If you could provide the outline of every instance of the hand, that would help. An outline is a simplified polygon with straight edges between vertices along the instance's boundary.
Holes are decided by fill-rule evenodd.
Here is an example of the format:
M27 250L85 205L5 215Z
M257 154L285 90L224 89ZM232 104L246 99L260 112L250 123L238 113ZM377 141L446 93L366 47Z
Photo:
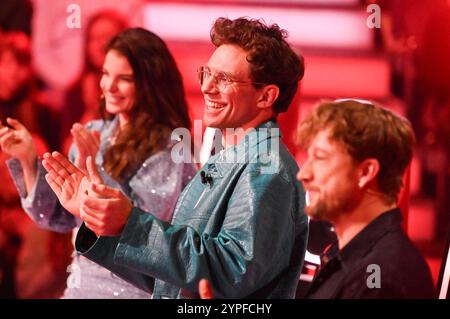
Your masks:
M85 173L86 173L86 161L89 156L95 159L95 158L100 146L100 133L95 130L91 132L86 129L85 127L78 123L75 123L71 129L71 133L73 137L74 142L78 150L78 155L75 161L75 165Z
M96 233L97 236L114 236L121 233L131 212L133 206L128 199L120 190L109 187L103 184L99 184L91 183L87 194L82 194L81 218L85 223L87 227ZM88 165L88 171L90 169Z
M206 279L201 279L199 282L199 286L198 286L200 298L203 299L213 299L213 293L210 285L208 280Z
M23 166L34 166L37 156L34 143L31 135L25 127L20 122L16 120L11 118L7 118L7 122L12 128L5 126L4 127L0 121L0 146L2 151L11 156L17 158L21 162Z
M52 154L48 153L44 154L43 166L48 172L45 177L49 185L58 198L61 204L64 208L75 216L80 217L80 210L81 196L83 193L87 193L91 181L98 183L102 183L101 177L95 169L92 157L87 157L87 164L89 168L88 172L90 176L88 176L74 165L66 158L61 154L57 152L53 152Z

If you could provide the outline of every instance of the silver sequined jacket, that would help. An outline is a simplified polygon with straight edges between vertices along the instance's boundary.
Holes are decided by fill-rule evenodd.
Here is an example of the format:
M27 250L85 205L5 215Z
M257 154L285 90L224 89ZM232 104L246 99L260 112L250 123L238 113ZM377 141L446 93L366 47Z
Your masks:
M102 168L103 155L118 122L117 117L110 121L97 120L89 123L85 126L90 130L96 130L100 132L100 149L95 160L97 166L106 184L121 189L132 201L134 205L146 211L150 211L161 219L167 221L171 220L176 201L181 191L195 173L195 167L190 164L175 164L171 158L171 143L169 143L167 149L147 158L135 174L128 179L126 183L120 184L111 178ZM66 211L59 203L56 196L46 182L44 176L46 172L41 163L39 163L37 182L34 191L27 196L20 162L16 159L12 159L6 162L21 197L23 207L26 212L40 227L59 232L67 232L72 231L76 234L80 225L81 221ZM67 287L62 298L150 298L151 294L134 286L118 277L106 269L75 253L72 263L68 268L70 275L67 281ZM69 159L74 162L77 155L77 148L73 144L69 153Z

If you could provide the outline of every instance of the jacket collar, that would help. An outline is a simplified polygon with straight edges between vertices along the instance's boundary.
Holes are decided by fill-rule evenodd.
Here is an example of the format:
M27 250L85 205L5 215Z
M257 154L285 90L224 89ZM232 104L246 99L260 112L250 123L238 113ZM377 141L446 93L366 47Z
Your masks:
M241 160L243 156L248 156L251 152L255 150L256 146L270 139L275 138L280 138L281 136L280 128L275 119L271 119L261 124L257 127L249 130L249 131L237 144L222 150L222 151L215 155L209 160L216 161L218 157L226 160L229 155L231 159L229 162L234 162L233 159ZM220 158L218 162L222 162ZM235 155L239 157L233 156Z
M223 173L229 171L237 163L247 163L256 156L268 156L273 148L278 151L281 136L281 132L278 124L275 119L271 119L250 130L237 144L223 150L211 157L205 165L205 167L211 175L223 176Z
M279 126L275 118L262 123L254 129L251 129L237 145L237 148L252 148L261 143L271 138L281 137L281 134Z

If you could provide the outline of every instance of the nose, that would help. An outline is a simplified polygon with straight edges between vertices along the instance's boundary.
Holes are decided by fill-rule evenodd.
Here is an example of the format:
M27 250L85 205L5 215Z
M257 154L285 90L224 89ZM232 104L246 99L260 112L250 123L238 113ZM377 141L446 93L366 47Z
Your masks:
M212 75L208 77L207 76L204 80L203 78L203 82L201 86L201 92L204 94L216 94L219 92L216 85L214 77Z
M105 78L103 84L104 82L104 86L103 89L108 92L113 92L117 91L117 82L112 76L108 76L110 77Z
M311 180L312 178L311 164L309 160L307 160L301 167L301 168L297 175L297 179L303 182L307 182Z

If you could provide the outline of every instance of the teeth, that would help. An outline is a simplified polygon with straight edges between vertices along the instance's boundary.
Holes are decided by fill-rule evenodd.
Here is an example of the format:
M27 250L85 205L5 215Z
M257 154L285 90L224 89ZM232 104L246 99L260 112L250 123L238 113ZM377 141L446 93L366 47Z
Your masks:
M226 107L222 104L221 104L209 101L206 100L205 103L208 109L220 109Z
M110 102L115 103L121 100L121 98L119 97L115 97L109 96L108 99Z

